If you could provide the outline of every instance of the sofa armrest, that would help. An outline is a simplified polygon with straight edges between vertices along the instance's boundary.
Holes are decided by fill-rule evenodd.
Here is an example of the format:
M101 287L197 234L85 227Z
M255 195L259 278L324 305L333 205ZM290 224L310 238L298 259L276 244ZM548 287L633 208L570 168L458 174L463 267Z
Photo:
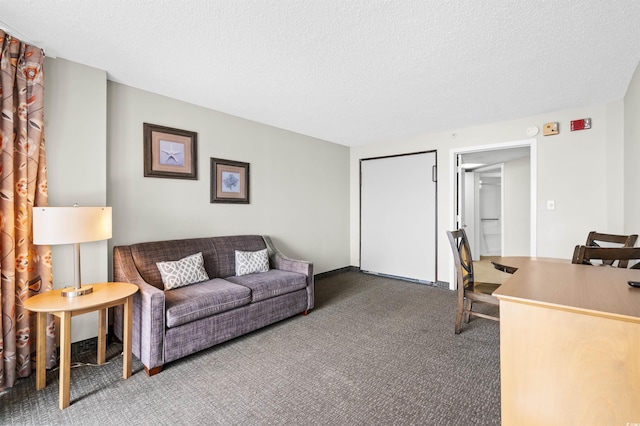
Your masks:
M308 261L293 259L288 257L278 250L269 236L263 236L263 237L268 249L271 265L275 267L275 269L292 272L300 273L306 276L308 301L307 310L311 310L314 306L314 286L313 263Z
M127 282L135 284L139 287L139 291L134 294L133 306L132 343L133 352L149 370L164 365L164 352L163 348L165 324L165 298L164 291L157 288L146 282L139 273L133 261L129 246L115 246L113 253L114 281L121 282ZM114 322L114 330L121 331L121 311L116 310Z

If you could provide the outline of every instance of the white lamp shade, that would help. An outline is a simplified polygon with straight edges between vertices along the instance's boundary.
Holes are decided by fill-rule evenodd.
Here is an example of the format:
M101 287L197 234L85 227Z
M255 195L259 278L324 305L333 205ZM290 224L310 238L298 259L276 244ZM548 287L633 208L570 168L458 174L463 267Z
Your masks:
M112 237L112 207L79 207L33 207L33 243L37 245L54 245L79 243L104 240Z

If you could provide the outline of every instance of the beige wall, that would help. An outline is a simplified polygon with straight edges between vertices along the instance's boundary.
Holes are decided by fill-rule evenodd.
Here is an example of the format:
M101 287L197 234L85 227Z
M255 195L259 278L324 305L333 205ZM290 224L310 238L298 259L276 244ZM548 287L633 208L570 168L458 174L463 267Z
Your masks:
M436 149L438 153L438 262L439 280L449 282L453 266L445 231L453 226L450 156L451 149L505 143L527 139L525 131L531 124L542 128L545 122L560 122L560 134L553 136L537 135L537 238L536 251L538 256L570 258L575 245L583 241L590 230L596 229L605 232L622 232L622 224L618 219L617 212L622 206L621 194L616 192L623 178L619 168L607 175L607 166L610 158L622 158L622 133L613 128L622 124L622 100L613 103L551 113L515 120L424 135L379 144L356 147L351 149L351 265L358 265L359 251L359 186L358 163L361 158ZM574 132L570 132L570 121L582 118L592 118L592 129ZM554 200L557 208L552 211L546 210L546 200Z
M70 206L76 203L83 206L105 206L107 201L106 90L106 72L61 59L45 58L45 123L49 202L49 206ZM84 283L108 281L108 242L82 243L81 248L81 276ZM73 284L74 276L73 247L69 245L52 246L54 287L59 289ZM91 313L72 318L72 342L83 340L97 335L97 314Z
M240 234L264 234L272 236L275 242L287 255L313 261L315 274L349 266L348 211L349 188L348 183L349 151L346 147L242 119L119 84L108 82L108 202L113 208L115 225L112 245L167 239ZM143 177L143 126L145 122L198 132L198 181ZM210 157L214 157L250 163L250 205L210 204Z

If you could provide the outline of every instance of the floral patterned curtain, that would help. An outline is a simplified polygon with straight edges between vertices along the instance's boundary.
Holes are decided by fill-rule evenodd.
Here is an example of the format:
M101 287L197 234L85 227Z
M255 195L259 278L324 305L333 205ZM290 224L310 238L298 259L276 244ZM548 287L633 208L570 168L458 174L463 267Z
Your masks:
M51 253L49 246L34 246L32 242L32 210L34 206L46 206L48 201L44 141L44 77L43 73L44 53L41 49L24 43L0 30L0 109L0 137L1 143L0 162L0 313L2 320L0 326L0 390L13 386L17 378L29 376L32 368L32 356L36 347L36 316L23 308L23 301L34 294L52 289ZM47 366L55 366L55 322L50 314L47 320Z

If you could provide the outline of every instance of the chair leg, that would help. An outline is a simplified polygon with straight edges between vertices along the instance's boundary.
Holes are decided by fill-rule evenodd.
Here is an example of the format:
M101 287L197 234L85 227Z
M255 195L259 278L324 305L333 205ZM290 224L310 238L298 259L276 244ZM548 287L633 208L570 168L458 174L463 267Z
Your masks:
M463 300L458 302L458 307L456 317L455 330L455 334L460 334L461 330L461 325L463 317L465 301Z
M465 322L468 323L470 322L472 307L473 302L471 300L467 299L466 298L465 316L464 314L465 320Z

